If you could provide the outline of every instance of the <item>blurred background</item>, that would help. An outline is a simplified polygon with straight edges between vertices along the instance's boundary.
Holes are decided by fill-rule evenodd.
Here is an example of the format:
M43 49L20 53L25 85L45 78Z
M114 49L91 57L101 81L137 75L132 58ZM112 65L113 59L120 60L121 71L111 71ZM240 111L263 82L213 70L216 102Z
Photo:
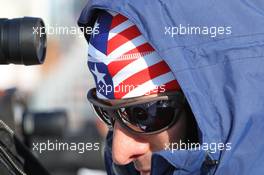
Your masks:
M41 154L37 152L34 153L48 170L57 175L88 175L105 174L103 163L103 142L106 132L106 128L102 124L95 116L86 98L87 90L94 86L92 78L87 66L87 43L82 35L50 34L48 38L46 59L44 65L36 66L0 65L0 115L4 115L5 117L14 116L16 130L23 130L20 137L24 140L27 145L32 148L32 142L43 142L50 140L68 142L100 143L100 151L87 151L82 154L72 151L59 151L45 152ZM54 27L58 26L71 27L77 27L77 19L88 0L4 0L0 0L0 18L14 18L28 16L40 17L44 20L46 27Z

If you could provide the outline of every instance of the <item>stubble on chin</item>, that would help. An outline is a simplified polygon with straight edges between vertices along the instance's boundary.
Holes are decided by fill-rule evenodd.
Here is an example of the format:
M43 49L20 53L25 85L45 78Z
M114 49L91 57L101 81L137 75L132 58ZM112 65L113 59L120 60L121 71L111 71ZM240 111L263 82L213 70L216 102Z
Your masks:
M142 171L143 169L144 173L140 175L150 175L151 165L151 157L152 153L147 153L149 154L143 155L140 157L139 157L133 161L134 165L135 168L140 171L140 170ZM148 173L150 174L147 174Z

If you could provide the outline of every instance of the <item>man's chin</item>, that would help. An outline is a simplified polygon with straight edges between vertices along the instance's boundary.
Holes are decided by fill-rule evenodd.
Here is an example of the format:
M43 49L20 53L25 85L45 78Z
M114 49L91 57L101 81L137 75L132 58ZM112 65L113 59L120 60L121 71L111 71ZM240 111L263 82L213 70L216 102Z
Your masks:
M150 171L140 171L140 175L150 175Z
M136 170L141 174L139 175L150 175L150 173L151 171L146 169L144 170L145 169L140 169L136 167L135 166Z
M135 169L141 174L139 175L150 175L151 173L151 154L146 154L143 156L139 157L133 161Z

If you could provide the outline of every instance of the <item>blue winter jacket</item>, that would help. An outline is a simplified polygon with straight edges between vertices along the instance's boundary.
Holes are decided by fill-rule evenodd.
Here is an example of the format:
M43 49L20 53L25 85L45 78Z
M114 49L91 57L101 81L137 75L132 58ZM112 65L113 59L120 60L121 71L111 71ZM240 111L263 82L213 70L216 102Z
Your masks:
M264 68L264 0L138 0L89 0L80 17L78 22L80 26L93 26L96 14L100 10L108 9L122 14L134 22L138 27L143 35L167 63L173 72L190 104L201 133L201 143L231 143L231 150L206 151L202 150L181 150L172 152L164 150L153 154L152 161L152 175L185 175L190 174L241 175L259 175L264 174ZM106 154L108 174L113 174L111 164L111 153L110 146ZM198 27L196 31L187 31L187 27ZM179 31L182 26L186 26L186 31ZM205 29L201 34L198 28ZM214 33L216 27L219 33ZM134 169L128 167L129 171ZM86 35L87 40L90 35Z

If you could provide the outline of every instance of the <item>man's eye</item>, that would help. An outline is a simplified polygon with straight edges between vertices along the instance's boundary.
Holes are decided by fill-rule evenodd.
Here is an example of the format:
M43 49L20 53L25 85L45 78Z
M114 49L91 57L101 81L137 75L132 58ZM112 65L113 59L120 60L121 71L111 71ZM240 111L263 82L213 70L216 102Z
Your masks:
M137 120L142 121L146 120L148 118L147 111L145 109L138 107L137 107L133 109L133 118L134 116Z

